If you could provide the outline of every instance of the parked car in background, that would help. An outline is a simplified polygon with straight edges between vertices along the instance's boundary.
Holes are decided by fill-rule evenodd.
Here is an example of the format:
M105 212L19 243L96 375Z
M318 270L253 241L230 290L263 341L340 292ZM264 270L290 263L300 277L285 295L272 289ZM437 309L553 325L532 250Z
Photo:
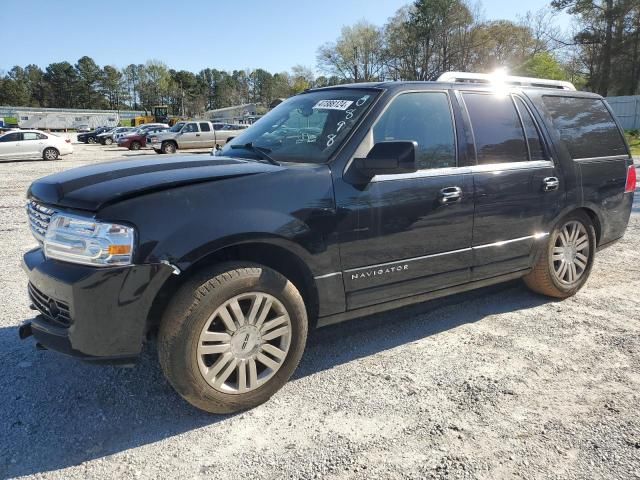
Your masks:
M105 132L97 136L99 142L103 145L110 145L117 141L118 138L128 132L134 130L134 127L117 127L112 130L108 132Z
M88 125L81 125L77 127L76 130L79 133L85 133L91 131L91 130Z
M152 134L163 132L169 129L168 125L163 126L154 126L147 128L140 128L131 132L118 139L118 146L132 150L138 150L147 146L147 135L154 135Z
M52 133L47 133L37 130L23 130L9 132L0 136L0 159L25 158L35 158L40 157L46 160L55 160L61 156L73 153L73 147L69 139L64 139Z
M77 141L79 142L93 144L97 143L97 136L116 127L102 126L88 132L77 134Z

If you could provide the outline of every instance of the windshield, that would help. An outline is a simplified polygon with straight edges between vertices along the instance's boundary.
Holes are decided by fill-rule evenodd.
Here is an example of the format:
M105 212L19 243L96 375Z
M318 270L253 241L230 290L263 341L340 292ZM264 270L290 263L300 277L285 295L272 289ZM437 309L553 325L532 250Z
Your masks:
M256 155L249 149L244 149L240 147L250 143L255 147L262 148L277 161L291 162L320 163L326 162L353 128L377 95L376 91L361 89L335 89L315 91L298 95L283 102L248 129L238 131L238 135L223 148L221 155L237 156Z
M179 122L169 129L170 132L180 132L183 127L185 124L185 122Z

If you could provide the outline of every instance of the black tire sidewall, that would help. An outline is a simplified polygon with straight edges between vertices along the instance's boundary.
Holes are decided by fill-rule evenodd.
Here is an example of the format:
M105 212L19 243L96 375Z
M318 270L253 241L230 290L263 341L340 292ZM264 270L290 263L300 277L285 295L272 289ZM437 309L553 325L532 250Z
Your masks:
M305 348L308 328L306 310L298 291L285 277L265 267L253 266L243 268L243 273L226 281L220 286L204 294L196 306L184 317L176 335L168 341L161 341L159 348L168 349L164 354L169 363L165 373L173 387L188 401L197 407L215 413L227 413L247 409L265 402L286 383L297 367ZM236 295L251 291L267 293L277 298L283 305L289 314L292 330L289 351L283 364L271 379L257 389L244 394L227 394L217 391L206 382L198 368L197 348L200 334L212 312L223 302ZM181 291L176 296L193 295L193 291ZM179 312L171 312L170 315L179 315ZM161 328L161 338L165 337Z
M573 212L558 222L552 231L548 241L546 254L547 266L549 270L549 276L555 288L568 296L575 294L585 284L589 277L593 266L596 250L596 238L595 229L591 220L587 215L580 212ZM589 241L589 256L586 269L578 281L571 285L560 283L555 274L552 260L553 250L559 230L567 223L573 221L579 221L586 229Z
M135 141L131 143L130 150L139 150L141 148L141 144L139 142Z

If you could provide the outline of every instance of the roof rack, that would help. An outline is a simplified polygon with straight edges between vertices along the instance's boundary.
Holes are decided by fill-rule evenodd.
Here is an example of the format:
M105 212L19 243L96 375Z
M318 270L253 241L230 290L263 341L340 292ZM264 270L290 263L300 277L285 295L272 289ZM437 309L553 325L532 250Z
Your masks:
M438 82L459 83L478 83L482 84L503 83L508 85L528 87L547 88L566 90L577 90L571 82L555 80L495 74L472 73L466 72L444 72L437 80Z

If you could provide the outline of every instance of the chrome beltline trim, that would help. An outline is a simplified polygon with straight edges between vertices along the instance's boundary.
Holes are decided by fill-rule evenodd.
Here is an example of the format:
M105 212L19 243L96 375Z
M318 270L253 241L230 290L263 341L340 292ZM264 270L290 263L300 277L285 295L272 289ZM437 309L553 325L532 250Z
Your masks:
M590 162L609 161L627 159L631 158L628 156L630 155L622 154L620 155L595 157L576 158L572 160L579 162Z
M499 247L511 243L533 239L537 240L548 236L549 232L527 236L486 244L455 250L411 258L371 265L364 266L345 270L342 272L334 272L314 277L314 279L322 279L366 269L371 269L393 265L405 262L411 262L436 257L486 248L493 247Z

